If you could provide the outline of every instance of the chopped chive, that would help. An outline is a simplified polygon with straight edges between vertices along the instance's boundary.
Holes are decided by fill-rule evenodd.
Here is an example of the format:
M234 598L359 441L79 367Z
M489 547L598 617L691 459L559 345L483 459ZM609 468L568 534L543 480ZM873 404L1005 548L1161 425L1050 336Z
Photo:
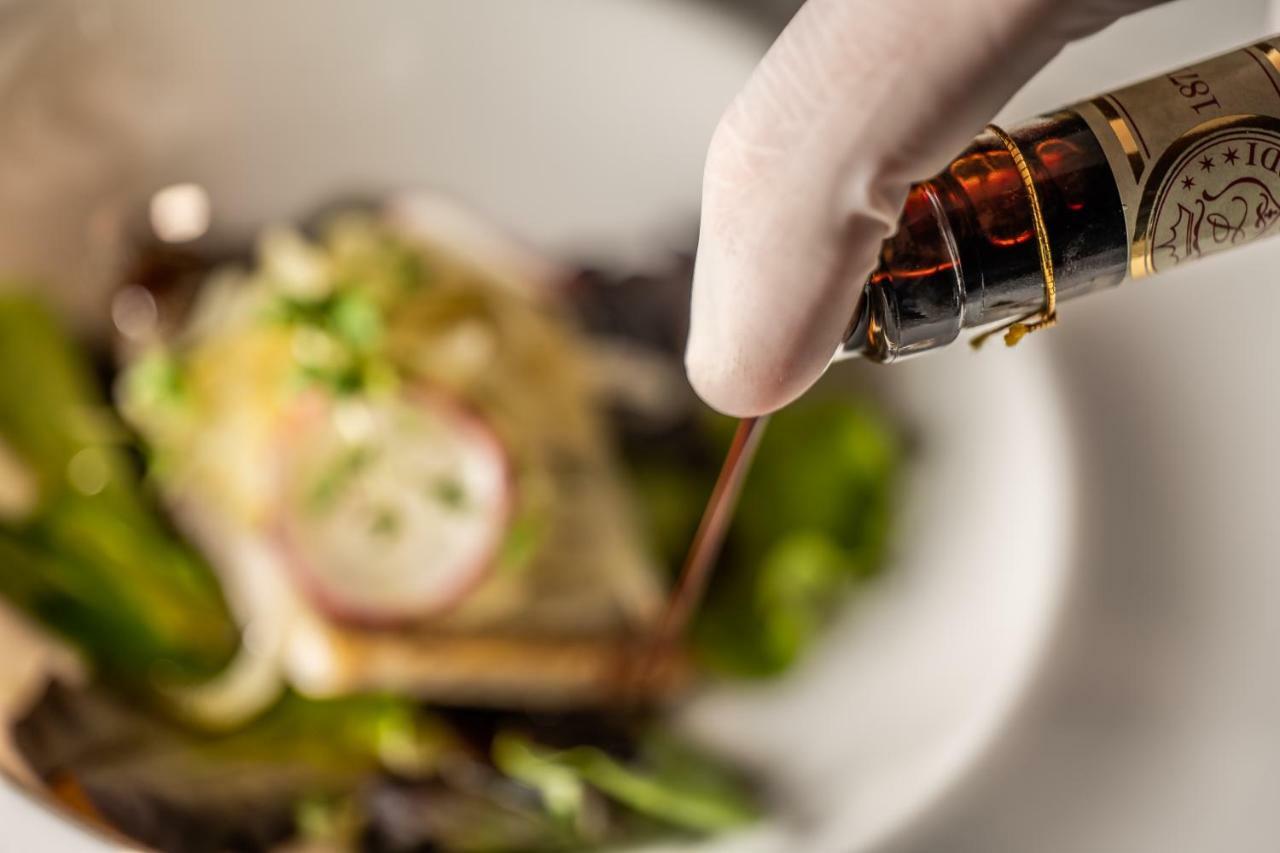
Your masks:
M460 510L466 507L467 497L464 487L457 479L449 477L442 477L430 483L429 492L430 496L452 510Z
M361 445L341 453L318 475L306 497L306 507L312 514L320 514L330 510L350 483L366 469L376 456L376 452L373 448Z
M385 538L394 536L401 528L401 517L389 507L383 506L376 510L371 527L371 531L374 535Z

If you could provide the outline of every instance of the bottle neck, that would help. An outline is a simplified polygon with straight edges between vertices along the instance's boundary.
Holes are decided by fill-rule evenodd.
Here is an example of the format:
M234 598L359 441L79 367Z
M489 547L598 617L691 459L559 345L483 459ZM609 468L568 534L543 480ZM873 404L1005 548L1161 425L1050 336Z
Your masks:
M1045 285L1028 188L1005 144L990 132L981 135L937 176L912 187L895 234L883 246L877 268L870 277L841 355L860 355L884 363L951 344L965 328L977 328L1025 315L1044 306ZM1089 126L1074 112L1064 111L1020 125L1010 132L1033 177L1051 251L1060 301L1120 282L1126 269L1127 241L1123 207L1106 156Z
M1135 277L1157 273L1280 231L1280 36L1275 36L1088 100L1012 129L1012 144L991 133L984 134L937 176L913 188L897 232L885 244L877 267L843 352L887 362L950 343L962 330L1009 320L1045 307L1046 277L1041 269L1039 231L1045 235L1059 302ZM1011 147L1024 158L1043 216L1042 230L1033 224L1027 179L1014 165Z

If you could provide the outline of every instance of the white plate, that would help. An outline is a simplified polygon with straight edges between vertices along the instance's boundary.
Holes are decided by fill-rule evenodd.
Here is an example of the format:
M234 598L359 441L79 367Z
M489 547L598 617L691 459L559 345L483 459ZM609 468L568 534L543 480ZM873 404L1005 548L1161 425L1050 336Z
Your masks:
M20 268L48 279L89 318L122 227L152 192L173 182L196 181L212 195L218 232L229 239L247 234L266 220L291 218L336 194L417 185L442 187L479 206L547 250L636 260L687 240L693 226L704 148L718 114L764 48L763 36L720 10L665 0L580 0L340 3L309 0L200 3L7 0L7 28L0 38L0 86L13 97L0 125L0 268ZM712 693L689 709L688 725L764 770L784 806L784 822L723 843L736 849L858 851L897 831L944 793L984 749L1014 706L1037 661L1061 598L1073 529L1075 444L1065 427L1058 380L1037 346L1016 352L958 353L877 373L885 398L921 434L892 573L860 595L814 657L774 688ZM1 849L28 849L45 843L48 818L6 791L0 800ZM877 369L854 365L844 370L854 383Z

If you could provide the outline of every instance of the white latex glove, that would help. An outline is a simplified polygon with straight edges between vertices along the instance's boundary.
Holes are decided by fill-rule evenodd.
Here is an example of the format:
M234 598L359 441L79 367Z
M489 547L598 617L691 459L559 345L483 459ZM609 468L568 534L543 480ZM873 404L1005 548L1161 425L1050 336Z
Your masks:
M1157 0L808 0L722 118L710 146L704 182L702 224L692 300L692 325L685 363L694 388L713 407L737 416L759 415L792 402L820 377L838 346L881 244L894 228L911 183L935 174L978 133L1010 96L1063 46Z

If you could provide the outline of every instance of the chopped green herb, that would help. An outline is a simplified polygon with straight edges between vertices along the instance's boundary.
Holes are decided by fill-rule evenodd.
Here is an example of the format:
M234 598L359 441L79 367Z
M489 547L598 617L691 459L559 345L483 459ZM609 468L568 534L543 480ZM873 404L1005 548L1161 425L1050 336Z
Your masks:
M334 334L341 340L358 351L366 351L374 347L379 342L382 332L382 317L375 303L365 294L352 290L341 292L332 302L328 318L328 324Z
M360 445L338 454L333 461L321 471L306 494L305 503L307 510L313 514L321 514L329 511L341 496L343 491L377 458L377 450L366 445Z
M330 312L333 300L331 295L316 299L305 299L281 293L270 304L266 312L266 320L286 325L310 325L321 326L325 324Z
M463 510L467 503L467 494L462 484L457 479L450 477L442 477L434 480L430 487L430 493L433 498L451 510Z
M388 506L381 506L375 511L371 527L372 533L380 537L391 537L398 533L401 527L401 516Z
M306 366L300 368L299 375L305 384L313 384L322 386L338 397L351 397L366 389L366 377L361 365L349 364L338 368L321 368Z
M157 350L141 358L126 375L130 396L146 405L176 405L185 398L185 376L180 362L176 356L166 351Z
M533 558L542 542L544 531L544 524L536 516L526 513L516 518L511 525L498 557L497 563L504 570L517 570L523 567Z
M399 273L403 288L409 291L415 290L425 285L430 277L424 258L417 251L406 250L401 253L399 261Z

